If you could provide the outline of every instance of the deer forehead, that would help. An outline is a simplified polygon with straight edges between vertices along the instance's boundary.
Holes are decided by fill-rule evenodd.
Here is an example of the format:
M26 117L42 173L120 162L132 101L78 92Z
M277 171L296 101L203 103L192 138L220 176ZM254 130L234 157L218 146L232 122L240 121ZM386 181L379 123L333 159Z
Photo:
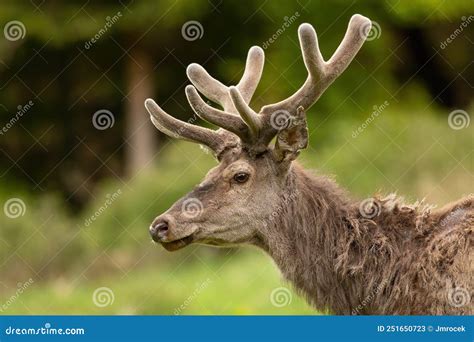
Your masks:
M235 174L241 172L245 172L251 174L255 173L254 172L254 166L251 165L249 161L242 159L233 162L224 169L223 173L222 173L224 177L231 177Z

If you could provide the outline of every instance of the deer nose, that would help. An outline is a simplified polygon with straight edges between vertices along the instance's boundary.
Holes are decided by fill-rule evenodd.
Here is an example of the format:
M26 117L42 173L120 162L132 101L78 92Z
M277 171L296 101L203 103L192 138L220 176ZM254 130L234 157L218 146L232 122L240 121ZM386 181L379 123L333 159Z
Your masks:
M168 233L169 229L169 220L165 218L161 217L159 217L154 220L149 229L150 234L153 240L157 242L158 242L166 237Z

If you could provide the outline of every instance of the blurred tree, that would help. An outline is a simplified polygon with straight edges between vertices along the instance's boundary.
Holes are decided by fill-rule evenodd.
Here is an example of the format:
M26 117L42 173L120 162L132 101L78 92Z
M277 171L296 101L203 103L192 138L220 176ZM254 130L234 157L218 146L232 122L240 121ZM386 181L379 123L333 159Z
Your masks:
M125 133L125 138L127 142L126 161L127 175L132 176L149 164L155 152L155 146L154 141L155 131L149 123L149 119L143 104L144 99L154 96L154 87L152 75L153 71L153 64L150 59L149 54L139 47L135 47L130 52L130 58L127 64L126 77L128 99L125 111L126 118Z

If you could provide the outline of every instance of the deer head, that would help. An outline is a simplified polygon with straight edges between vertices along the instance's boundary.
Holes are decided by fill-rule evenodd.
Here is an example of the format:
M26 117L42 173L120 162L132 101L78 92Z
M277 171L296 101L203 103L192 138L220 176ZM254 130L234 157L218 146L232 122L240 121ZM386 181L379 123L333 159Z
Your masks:
M262 107L258 113L248 105L260 80L264 63L264 51L256 45L249 50L244 74L237 85L228 87L212 77L199 64L190 64L186 72L192 84L186 87L186 95L191 107L199 117L221 128L216 130L200 127L175 119L164 111L151 98L144 101L154 126L169 136L203 144L213 151L220 164L208 172L205 178L195 189L179 200L168 210L154 220L149 229L154 241L160 243L168 250L175 250L194 242L215 245L231 245L239 243L258 243L259 237L275 209L279 205L287 183L287 178L292 169L292 162L307 145L308 137L305 112L312 106L329 86L346 68L360 49L371 27L370 19L355 14L350 20L347 31L341 43L331 58L327 62L322 57L314 28L308 24L302 24L298 31L301 49L308 76L305 82L297 92L283 101ZM199 95L198 90L210 100L220 105L222 109L218 109L207 104Z

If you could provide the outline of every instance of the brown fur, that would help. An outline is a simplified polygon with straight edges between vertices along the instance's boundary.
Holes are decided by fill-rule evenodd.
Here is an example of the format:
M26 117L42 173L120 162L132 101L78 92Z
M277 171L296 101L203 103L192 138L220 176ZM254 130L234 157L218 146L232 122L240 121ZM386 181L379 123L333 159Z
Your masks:
M394 196L374 200L378 214L370 220L360 214L360 203L353 201L333 182L325 177L312 175L295 165L288 174L287 186L283 189L281 211L260 231L258 244L272 256L284 275L309 302L320 310L326 309L336 314L474 314L472 300L459 307L454 306L453 302L456 289L469 297L473 288L473 252L474 202L472 196L448 205L440 210L432 211L419 205L407 206Z

